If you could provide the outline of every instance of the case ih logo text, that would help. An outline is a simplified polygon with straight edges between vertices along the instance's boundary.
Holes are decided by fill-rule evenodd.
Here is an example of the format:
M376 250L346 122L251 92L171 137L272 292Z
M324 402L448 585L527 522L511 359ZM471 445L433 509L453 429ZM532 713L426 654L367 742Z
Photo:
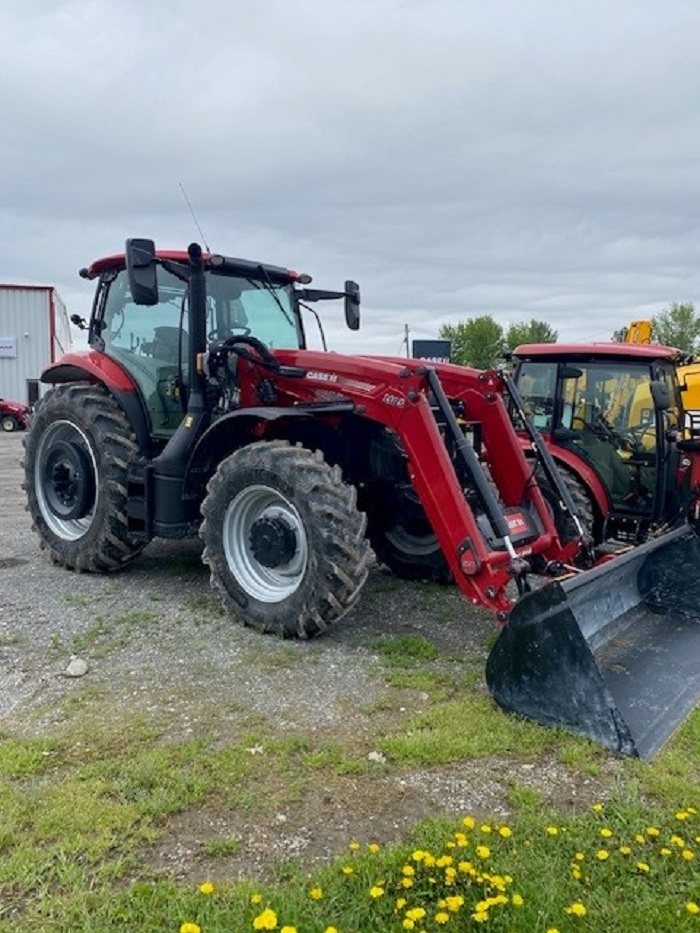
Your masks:
M406 402L405 398L400 396L388 393L383 396L382 401L386 404L394 407L401 408L405 406Z
M318 371L309 371L306 375L307 378L326 382L332 382L334 383L338 381L338 375L335 373L329 373Z

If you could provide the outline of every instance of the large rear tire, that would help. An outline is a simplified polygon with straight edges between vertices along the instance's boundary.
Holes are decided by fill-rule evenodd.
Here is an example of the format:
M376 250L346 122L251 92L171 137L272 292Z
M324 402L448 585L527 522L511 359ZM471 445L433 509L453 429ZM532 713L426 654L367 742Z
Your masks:
M442 552L437 536L433 533L425 518L425 527L421 528L399 524L377 531L371 539L378 559L389 568L394 575L402 579L426 581L444 585L452 583L454 579Z
M54 562L73 570L105 573L120 568L143 550L144 544L130 541L127 532L127 476L129 465L139 457L136 440L124 412L105 388L97 385L67 384L56 387L39 400L28 432L23 440L25 481L23 487L26 493L34 530L39 534L42 548L48 549Z
M212 586L220 593L227 608L234 612L242 622L264 633L275 633L283 637L310 637L323 632L355 604L367 576L372 551L365 536L366 516L356 509L356 490L343 482L339 466L329 467L320 452L278 441L254 443L237 451L221 462L209 483L202 509L204 519L199 533L205 544L203 561L210 566Z
M596 512L592 498L588 489L572 470L557 462L559 473L573 500L584 532L592 537L594 544L598 544L600 522L596 520ZM549 503L557 529L563 540L567 541L577 536L577 530L569 516L562 513L558 505L559 499L558 494L547 478L543 469L538 465L535 472L535 476L545 498Z

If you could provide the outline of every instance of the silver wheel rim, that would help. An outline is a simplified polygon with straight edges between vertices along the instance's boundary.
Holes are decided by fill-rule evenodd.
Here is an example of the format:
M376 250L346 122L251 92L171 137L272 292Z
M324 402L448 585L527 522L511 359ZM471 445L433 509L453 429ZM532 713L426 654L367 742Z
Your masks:
M292 595L300 586L308 566L308 541L303 522L295 506L279 492L267 486L257 485L246 488L231 501L226 511L223 524L223 545L228 567L239 584L251 598L267 603L278 603ZM272 568L263 565L256 559L250 544L253 524L263 518L283 520L292 530L296 538L296 545L294 553L289 561L282 565Z
M63 540L74 541L84 536L92 525L95 515L95 506L84 516L78 519L62 519L50 508L43 483L44 469L47 457L53 444L60 440L80 444L88 454L93 472L95 490L99 490L99 478L96 460L92 446L84 432L70 421L56 421L50 425L40 438L37 447L34 484L37 501L43 518L51 532ZM98 492L96 492L96 504Z
M4 431L9 432L13 431L15 426L14 420L8 417L4 417L2 421L2 427Z

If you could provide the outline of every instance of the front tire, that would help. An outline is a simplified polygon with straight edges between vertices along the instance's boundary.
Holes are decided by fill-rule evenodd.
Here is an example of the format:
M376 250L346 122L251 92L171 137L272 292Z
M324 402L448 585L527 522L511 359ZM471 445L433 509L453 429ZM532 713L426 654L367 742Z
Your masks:
M212 586L220 593L227 608L233 611L244 623L264 633L275 633L283 637L309 637L320 634L352 608L367 578L372 549L365 537L366 517L356 509L356 490L343 482L340 467L327 465L320 452L278 441L256 443L242 448L223 460L208 485L202 508L204 519L199 533L205 544L203 561L210 566Z
M4 415L0 420L0 429L4 432L9 433L15 431L18 427L18 423L12 416L8 415Z
M120 568L138 554L146 545L130 541L127 532L127 477L129 465L138 458L138 449L134 435L120 406L103 386L80 384L58 385L39 401L28 432L23 440L25 481L23 487L26 493L34 530L39 534L42 548L48 549L54 562L73 570L105 573Z

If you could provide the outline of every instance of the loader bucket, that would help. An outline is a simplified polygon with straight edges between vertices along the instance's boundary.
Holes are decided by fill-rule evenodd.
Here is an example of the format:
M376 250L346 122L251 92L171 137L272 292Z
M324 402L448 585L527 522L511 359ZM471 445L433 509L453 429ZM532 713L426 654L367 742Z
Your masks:
M700 698L700 542L686 525L621 555L590 571L548 585L523 597L515 606L487 660L486 681L498 705L546 725L558 725L598 742L620 754L652 759Z

